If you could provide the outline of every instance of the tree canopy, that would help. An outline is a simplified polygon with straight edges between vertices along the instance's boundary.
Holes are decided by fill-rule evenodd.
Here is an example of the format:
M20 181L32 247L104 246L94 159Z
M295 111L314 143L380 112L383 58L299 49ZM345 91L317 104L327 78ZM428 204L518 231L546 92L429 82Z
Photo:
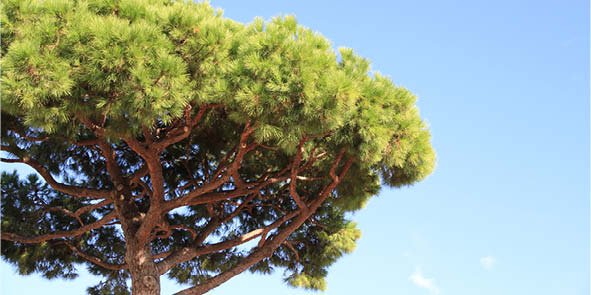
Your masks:
M2 173L2 257L24 274L39 272L48 277L75 278L77 266L86 265L91 273L106 277L101 284L88 288L89 294L158 294L161 274L191 286L178 294L202 294L246 270L262 273L284 268L289 285L324 290L327 268L341 256L353 250L360 234L346 213L360 209L370 197L378 193L382 184L394 187L410 185L425 178L434 168L435 155L430 144L430 135L415 106L416 96L379 73L370 72L369 61L356 55L351 49L341 48L335 52L326 37L300 25L292 15L244 24L222 17L222 11L202 2L136 0L38 1L2 0L1 33L2 162L27 164L39 173L21 180L16 173Z

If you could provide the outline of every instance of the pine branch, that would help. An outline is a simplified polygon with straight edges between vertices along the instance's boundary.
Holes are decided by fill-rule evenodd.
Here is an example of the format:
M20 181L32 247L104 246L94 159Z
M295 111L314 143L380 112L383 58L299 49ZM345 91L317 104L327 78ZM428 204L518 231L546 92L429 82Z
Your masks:
M302 200L296 188L297 176L298 170L302 157L303 147L308 138L309 137L305 137L300 140L297 148L297 152L294 160L291 166L290 180L290 184L289 189L292 197L300 209L302 209L305 213L310 209L306 205Z
M197 234L195 230L189 227L182 225L168 225L167 228L158 228L161 230L165 232L165 234L153 234L150 240L161 239L165 239L169 238L172 234L172 230L177 229L188 231L193 236L193 240L197 239Z
M79 197L83 197L95 199L106 199L110 198L111 194L111 190L101 190L93 189L70 185L65 184L57 182L48 170L44 167L37 161L28 157L22 157L24 158L13 159L1 158L0 161L8 163L22 163L26 164L36 170L41 176L51 187L57 191L64 193L68 195ZM4 148L1 150L5 150Z
M35 244L54 239L72 237L81 235L91 230L99 228L108 224L113 219L117 218L117 213L113 211L105 216L100 220L73 230L67 231L61 231L49 234L42 235L34 237L24 237L13 233L1 232L1 239L4 240L27 244Z
M232 219L247 206L250 201L257 195L251 195L245 199L236 209L225 217L217 216L212 216L212 217L206 226L195 238L194 244L199 247L211 233L222 224ZM211 214L213 215L213 211Z
M261 245L253 252L245 258L229 269L213 277L198 285L188 288L176 293L178 295L200 295L220 285L236 275L246 270L266 257L270 257L273 253L287 238L287 237L303 224L317 209L326 199L339 183L353 163L352 159L347 160L338 177L335 172L339 165L344 154L344 150L341 150L331 167L331 173L333 176L333 182L324 189L318 197L308 205L310 209L307 214L296 215L292 222L277 232L272 238Z
M104 268L107 269L117 271L127 269L127 265L125 264L116 264L108 263L104 261L97 257L88 254L82 251L67 241L64 241L60 243L62 243L65 245L73 252L78 256L94 264Z
M83 226L84 226L84 222L82 220L79 215L77 215L73 212L64 208L65 207L59 206L51 207L43 205L46 208L42 211L45 212L55 212L53 211L61 212L77 220L80 225Z
M82 115L78 114L76 116L79 121L83 123L86 127L98 137L104 137L104 136L106 132L103 126L100 126L94 123L90 120L81 116Z
M85 225L81 218L82 214L89 211L100 208L112 203L112 200L104 200L104 201L94 204L87 205L78 209L74 212L71 211L61 206L49 206L45 204L39 204L44 208L43 212L61 212L77 220L81 226Z
M298 251L293 247L292 242L293 241L287 241L287 240L282 243L282 244L288 247L292 252L294 254L296 263L299 263L300 260Z
M181 141L189 136L193 128L198 124L205 114L207 110L222 106L222 104L210 104L202 106L197 113L194 118L191 118L190 115L192 108L191 104L186 106L185 111L185 124L181 126L175 128L170 131L171 136L167 136L164 140L159 141L155 143L154 147L157 151L161 152L167 147L171 145Z
M18 134L19 136L24 138L30 141L38 142L42 142L47 140L51 137L47 136L41 138L29 136L25 133L19 130L13 129L9 129L9 130Z
M105 200L98 203L85 206L75 211L74 214L76 216L81 216L83 213L100 208L108 205L112 203L112 200Z
M132 186L141 182L142 182L141 179L142 178L147 175L149 171L147 166L144 162L141 167L130 176L129 177L129 182Z
M171 253L163 260L156 264L160 274L164 274L169 270L176 265L190 260L202 255L213 253L229 249L245 243L269 232L272 230L277 228L300 213L300 211L294 211L284 216L268 226L251 231L237 238L230 240L202 246L185 247Z
M237 185L238 189L227 191L200 193L200 188L186 194L182 197L170 201L164 202L162 209L166 212L179 207L212 203L252 194L256 193L268 185L290 179L291 175L286 174L295 165L293 164L277 172L266 174L257 181L250 183L245 183L241 185ZM313 161L325 155L327 153L323 153L317 156L310 155L310 158L306 164L295 171L298 173L310 168ZM296 175L295 179L301 179L305 181L318 180L323 178L309 178Z
M250 122L247 122L242 133L236 155L233 161L229 164L225 170L225 173L222 172L220 177L214 179L203 186L196 189L178 198L163 203L163 211L166 212L179 207L193 204L197 197L201 197L205 194L209 193L226 183L234 172L238 170L245 155L256 146L254 145L247 145L248 137L254 132L254 128L250 126ZM207 202L220 200L224 200L218 195ZM218 167L218 171L224 170L224 168ZM204 204L201 201L200 204Z
M281 175L285 173L285 170L281 170L272 177L265 177L258 182L250 184L250 186L239 189L231 190L227 191L211 192L198 195L192 198L186 198L181 202L179 198L163 203L163 210L167 212L176 208L184 206L188 206L204 204L208 204L216 202L257 193L267 185L280 182L289 179L289 176Z
M164 201L164 197L165 193L164 188L164 182L162 166L160 159L159 152L150 149L145 158L146 164L147 165L151 181L151 187L150 206L147 213L136 234L142 242L147 240L155 226L164 222L162 218L162 210L161 205Z

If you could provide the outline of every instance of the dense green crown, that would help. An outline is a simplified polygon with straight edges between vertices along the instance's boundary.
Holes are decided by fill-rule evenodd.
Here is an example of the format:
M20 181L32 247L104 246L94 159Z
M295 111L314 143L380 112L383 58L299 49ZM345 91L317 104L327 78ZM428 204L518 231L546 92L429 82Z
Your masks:
M396 187L412 184L425 178L434 168L435 155L430 144L430 135L415 106L416 97L406 89L396 86L386 77L369 71L369 62L347 49L333 50L329 41L319 34L297 24L293 16L278 17L268 22L258 19L249 24L242 24L223 17L221 10L215 10L208 4L179 1L119 0L101 1L38 1L2 0L2 145L17 147L10 152L15 156L35 158L55 175L72 182L82 181L95 188L112 188L98 154L90 149L70 146L68 142L90 138L92 134L81 122L81 117L102 125L113 146L119 148L120 165L130 174L141 161L120 139L126 137L143 138L143 127L151 131L173 124L191 107L194 113L205 105L214 106L187 140L171 146L162 154L167 188L173 188L183 183L186 147L195 148L187 162L204 172L207 168L198 165L220 163L236 142L245 123L256 127L253 140L274 149L245 156L240 173L245 180L256 179L270 167L283 168L295 153L302 137L325 134L306 143L303 157L310 155L314 147L331 155L327 160L315 163L315 172L327 174L335 155L342 149L354 162L346 176L316 215L317 222L325 221L323 228L308 224L293 234L292 239L313 241L319 250L304 245L297 263L290 261L291 254L268 259L252 269L266 272L272 264L294 271L288 279L292 284L312 288L323 288L324 269L345 252L351 251L359 234L344 217L344 212L360 209L369 197L378 193L381 183ZM198 263L205 276L221 271L240 255L227 252ZM264 217L240 220L241 226L226 226L233 236L246 232L277 217L277 212L261 211ZM2 190L27 197L26 186L40 187L34 178L22 183L4 174ZM170 220L198 222L205 210L195 205L190 214L169 214ZM203 280L199 275L176 268L170 274L182 282ZM23 223L1 223L4 231L23 230ZM53 138L40 143L26 141L23 135ZM301 192L313 192L321 189L310 183L302 186ZM10 221L11 215L3 200L3 218ZM3 254L13 258L18 251L10 246ZM50 200L63 198L57 192L47 192ZM104 230L96 234L106 239L111 233ZM158 246L167 249L172 248L172 241ZM70 204L72 211L83 204ZM339 238L348 229L351 235Z

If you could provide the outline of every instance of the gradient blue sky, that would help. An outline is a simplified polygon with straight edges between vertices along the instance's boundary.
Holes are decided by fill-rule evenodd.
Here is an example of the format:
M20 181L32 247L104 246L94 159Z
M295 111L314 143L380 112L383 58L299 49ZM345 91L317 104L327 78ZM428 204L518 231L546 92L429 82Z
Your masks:
M295 14L300 23L319 32L332 41L334 47L346 46L372 61L373 69L391 77L396 84L406 87L418 95L421 114L430 124L433 144L438 154L438 167L428 179L413 187L395 190L385 189L354 217L363 233L356 251L337 262L329 273L327 295L392 294L417 295L527 294L548 295L588 295L590 290L589 219L590 174L589 139L589 1L255 1L212 1L212 6L224 8L225 16L248 23L257 15L267 19L279 14ZM46 281L35 276L17 277L13 268L2 262L1 294L83 294L86 287L97 282L98 278L83 276L75 281ZM273 295L278 294L301 295L315 293L289 288L281 282L280 271L274 276L240 275L210 293L217 295L242 294ZM170 294L182 288L165 281L162 294ZM3 165L2 170L12 170L14 166Z

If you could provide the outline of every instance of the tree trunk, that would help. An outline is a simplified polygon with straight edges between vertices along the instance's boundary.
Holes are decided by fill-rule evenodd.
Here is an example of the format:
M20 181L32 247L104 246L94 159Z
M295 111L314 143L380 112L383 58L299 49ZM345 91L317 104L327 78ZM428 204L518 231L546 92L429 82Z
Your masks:
M150 242L142 242L138 235L138 230L140 226L141 214L133 214L138 211L134 204L127 204L116 208L121 212L124 212L128 214L120 214L120 218L123 232L125 237L126 245L126 253L125 258L131 278L132 286L132 295L160 295L160 277L153 259Z
M160 295L160 276L155 265L151 248L151 243L148 241L143 241L138 232L142 222L146 222L147 219L144 213L140 213L129 190L126 186L121 185L115 199L115 209L118 213L126 244L126 251L125 260L131 277L132 287L132 295ZM112 177L115 183L125 183L120 180L124 178L119 174L118 169L111 169Z
M127 242L127 248L126 259L131 277L132 285L132 295L160 295L160 277L157 271L149 246L139 247L134 247L137 245L136 241Z

